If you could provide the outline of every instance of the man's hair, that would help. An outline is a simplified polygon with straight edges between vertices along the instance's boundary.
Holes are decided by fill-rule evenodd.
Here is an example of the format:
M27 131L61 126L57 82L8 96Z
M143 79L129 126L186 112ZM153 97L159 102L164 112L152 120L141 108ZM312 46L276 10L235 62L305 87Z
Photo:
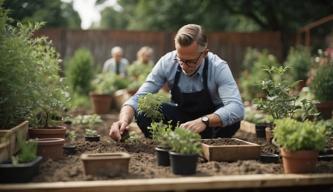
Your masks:
M178 43L180 46L185 47L189 46L194 42L196 42L200 47L200 49L204 49L207 48L208 43L207 41L207 37L203 30L201 26L196 24L187 24L179 29L175 37L175 43Z
M111 51L111 55L115 55L113 54L120 52L122 55L123 51L122 48L118 46L116 46L112 48Z

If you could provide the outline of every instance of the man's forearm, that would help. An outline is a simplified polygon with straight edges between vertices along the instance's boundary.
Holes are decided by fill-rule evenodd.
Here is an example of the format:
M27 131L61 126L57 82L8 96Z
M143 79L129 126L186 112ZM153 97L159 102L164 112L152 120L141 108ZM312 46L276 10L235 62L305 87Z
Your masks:
M209 119L209 127L223 127L223 123L217 114L213 113L212 113L208 115L207 115Z
M129 125L132 121L134 116L135 111L134 110L131 106L127 105L123 106L120 112L119 116L119 120L122 121L127 122Z

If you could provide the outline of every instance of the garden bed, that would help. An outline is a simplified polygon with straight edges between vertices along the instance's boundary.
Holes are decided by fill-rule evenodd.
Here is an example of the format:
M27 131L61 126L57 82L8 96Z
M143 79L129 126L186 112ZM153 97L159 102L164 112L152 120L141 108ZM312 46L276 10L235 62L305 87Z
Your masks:
M98 132L101 136L101 142L86 142L83 135L84 130L78 127L70 128L77 132L77 136L75 144L77 145L77 151L75 155L65 155L64 159L55 161L49 159L41 163L39 174L33 179L32 183L17 185L0 185L0 192L3 189L19 189L21 186L28 191L31 189L44 189L76 188L80 191L88 188L94 186L94 190L102 191L107 189L110 190L114 187L120 191L125 189L123 185L129 185L125 190L139 191L157 190L201 189L192 183L195 181L202 183L202 189L228 188L238 182L240 188L249 187L287 186L298 185L322 185L333 184L333 174L293 175L290 176L282 175L283 171L281 164L277 163L264 164L256 160L252 160L229 162L220 162L212 161L208 162L201 158L197 170L196 174L190 177L184 177L173 174L169 167L165 167L157 166L155 153L154 149L155 145L151 139L141 138L136 142L116 142L110 139L108 135L109 127L116 118L112 117L104 119L108 120L98 127ZM128 152L131 156L128 174L119 176L110 175L101 177L100 176L84 175L83 166L79 156L83 153L104 153L107 152ZM316 173L333 173L333 161L321 161L317 164ZM240 131L235 136L248 141L256 142L255 135ZM265 144L261 151L268 150L271 146ZM77 181L95 181L86 183ZM54 182L49 185L43 182ZM66 184L62 183L62 187L59 182L66 182ZM146 186L146 188L141 187Z

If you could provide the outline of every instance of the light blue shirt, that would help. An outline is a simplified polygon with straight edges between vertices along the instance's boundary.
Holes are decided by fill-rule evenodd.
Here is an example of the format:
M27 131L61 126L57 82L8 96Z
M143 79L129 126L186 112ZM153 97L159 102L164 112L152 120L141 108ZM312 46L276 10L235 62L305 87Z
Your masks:
M212 101L215 106L225 105L216 110L214 113L218 115L224 126L230 125L243 119L244 113L244 107L240 95L238 87L234 79L227 63L216 55L210 52L208 54L208 77L207 82ZM179 64L176 58L176 51L172 51L163 56L156 64L144 83L135 95L130 98L124 105L130 105L137 111L138 99L139 97L148 93L157 93L166 81L171 89L174 84L176 71ZM178 85L181 92L186 93L201 91L203 88L203 82L202 75L204 64L204 60L195 75L187 76L183 73L181 73Z
M114 58L111 58L106 61L105 62L103 66L103 72L112 72L116 73L116 62ZM124 58L121 58L120 62L119 63L119 75L124 76L122 77L126 76L126 69L129 64L128 60Z

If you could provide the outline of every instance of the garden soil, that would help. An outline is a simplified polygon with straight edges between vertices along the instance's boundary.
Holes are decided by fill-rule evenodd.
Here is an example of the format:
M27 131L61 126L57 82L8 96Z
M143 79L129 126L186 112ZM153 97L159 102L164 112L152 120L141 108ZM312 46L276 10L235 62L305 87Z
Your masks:
M162 167L157 165L154 150L155 145L152 140L143 138L138 129L132 126L132 131L141 136L136 140L121 142L115 142L108 137L109 126L117 119L117 115L104 116L105 122L98 126L98 131L101 136L101 142L88 142L84 141L84 130L82 127L72 126L68 129L76 130L77 136L75 143L77 146L77 152L73 155L64 155L64 159L55 161L49 159L43 161L40 167L39 174L33 180L33 182L45 182L68 181L101 180L135 179L154 178L169 178L182 177L172 173L169 167ZM280 174L284 172L280 163L275 163L265 164L254 160L230 162L216 162L214 161L208 162L200 158L197 169L197 173L191 176L203 177L201 176L226 175L266 174ZM131 156L129 169L129 173L125 175L117 176L112 175L100 177L89 175L84 175L83 164L80 159L81 153L103 153L106 152L128 152ZM333 173L333 161L328 162L320 161L317 166L316 172L321 173ZM254 135L238 131L235 137L252 142L258 142ZM264 141L259 141L264 146L261 151L277 153L276 146L265 144Z

